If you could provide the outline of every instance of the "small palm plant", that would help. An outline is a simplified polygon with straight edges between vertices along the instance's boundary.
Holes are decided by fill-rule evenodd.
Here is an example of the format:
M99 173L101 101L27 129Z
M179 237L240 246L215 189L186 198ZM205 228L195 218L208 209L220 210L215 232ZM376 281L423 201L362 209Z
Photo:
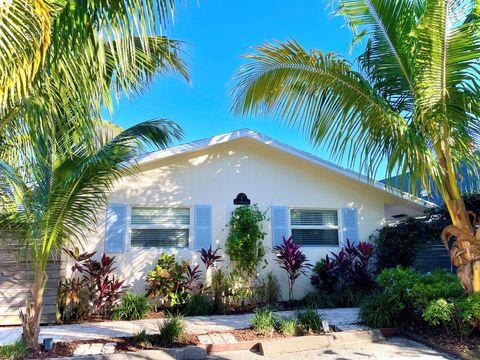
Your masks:
M173 122L166 120L150 120L116 133L109 132L100 137L92 133L89 128L75 128L69 133L59 132L53 134L26 127L27 136L35 139L32 145L24 150L28 154L29 162L20 164L0 161L2 207L0 207L0 228L14 231L19 235L22 247L27 254L33 268L34 278L31 290L33 296L27 303L26 310L20 314L23 326L23 337L28 348L38 347L39 326L43 307L43 295L47 281L46 266L51 255L69 246L74 246L83 241L87 232L92 231L96 227L98 214L105 210L107 199L107 194L112 188L114 181L122 177L135 175L138 169L134 159L144 152L146 144L164 149L174 139L180 138L182 134L181 129ZM98 123L99 130L102 123Z
M291 236L287 239L283 238L283 245L275 246L274 249L277 253L276 261L282 269L286 271L288 275L289 295L289 301L293 301L293 287L296 280L300 275L306 275L306 271L312 267L308 262L306 255L302 252L299 245L293 242L293 237Z

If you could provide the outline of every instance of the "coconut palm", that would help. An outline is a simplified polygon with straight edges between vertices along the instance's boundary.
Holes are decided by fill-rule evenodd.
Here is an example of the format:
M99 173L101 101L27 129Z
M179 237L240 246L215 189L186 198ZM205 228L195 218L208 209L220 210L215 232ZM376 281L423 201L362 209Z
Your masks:
M477 151L480 132L479 81L480 37L479 26L480 2L472 0L340 0L336 10L353 32L353 45L359 43L365 46L353 64L336 54L316 50L306 51L297 41L267 43L257 47L255 52L246 56L250 61L238 70L233 95L233 109L240 114L270 114L291 125L296 125L305 131L314 145L324 145L336 160L347 159L350 166L356 165L373 180L380 169L386 168L386 177L397 175L403 180L410 173L411 188L415 190L418 180L428 190L431 178L441 192L453 222L443 232L442 237L446 243L452 237L456 238L450 250L452 263L458 267L458 275L467 292L480 291L480 232L476 229L472 215L466 211L457 180L457 172L462 162L476 173L480 162Z
M0 77L0 142L5 135L6 127L13 121L20 118L25 122L52 124L51 117L61 118L64 124L74 121L91 125L90 118L100 118L104 108L111 110L113 100L123 92L134 93L141 92L156 75L165 71L174 71L187 78L188 74L181 56L181 42L157 35L168 23L175 9L175 0L10 0L0 2L0 63L2 70Z
M119 129L101 120L105 109L112 111L113 100L123 94L135 95L144 91L156 76L166 73L174 73L189 81L189 76L183 59L181 42L157 35L171 20L175 7L175 0L0 0L0 63L2 70L0 77L0 178L1 226L15 231L20 237L23 248L31 260L34 272L33 295L22 315L23 335L28 347L35 348L38 342L38 327L42 310L42 298L46 280L45 268L47 260L52 251L68 243L81 241L85 232L95 224L95 214L105 204L106 194L116 177L134 174L135 166L130 162L146 143L162 148L181 134L179 128L171 122L155 121L140 124L119 134Z
M93 230L96 225L98 214L103 211L107 201L107 192L111 189L114 182L121 177L134 175L137 170L134 158L141 154L146 145L164 148L173 140L181 137L181 130L175 123L165 120L151 120L139 124L121 132L116 128L98 122L100 136L91 132L89 128L76 130L68 134L41 132L33 128L26 129L25 134L34 139L34 145L21 150L23 159L28 159L28 163L11 163L0 161L1 184L3 204L0 209L0 228L14 232L20 240L21 247L25 249L34 271L34 279L32 289L32 299L28 301L25 311L20 314L23 326L23 337L29 349L38 346L39 326L42 311L43 293L48 279L46 273L47 262L53 254L70 245L77 246L82 243L87 232Z

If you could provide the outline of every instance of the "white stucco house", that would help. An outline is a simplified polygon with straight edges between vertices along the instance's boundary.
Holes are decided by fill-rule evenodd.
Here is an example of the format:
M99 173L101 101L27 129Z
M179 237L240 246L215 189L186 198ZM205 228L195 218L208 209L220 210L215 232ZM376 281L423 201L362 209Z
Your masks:
M286 274L275 265L273 252L268 250L292 233L313 265L331 251L337 251L346 237L352 241L367 240L372 232L386 221L400 215L421 215L428 204L412 197L386 190L383 184L370 182L360 175L248 129L244 129L148 154L138 160L141 171L137 177L119 180L110 195L108 211L100 217L98 229L89 235L85 250L117 256L117 273L137 292L143 292L146 272L153 267L162 252L173 253L193 263L200 263L198 250L210 246L223 248L227 234L226 224L235 205L232 201L242 192L262 210L268 210L268 219L263 225L269 267L277 276L281 284L286 284ZM310 280L304 276L295 284L295 297L301 297L311 289Z

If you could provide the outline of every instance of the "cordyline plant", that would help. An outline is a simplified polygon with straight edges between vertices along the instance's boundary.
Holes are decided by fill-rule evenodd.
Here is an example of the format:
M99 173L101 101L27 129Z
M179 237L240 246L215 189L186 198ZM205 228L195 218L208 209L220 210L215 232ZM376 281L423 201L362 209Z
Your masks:
M475 225L475 217L466 210L459 183L461 166L469 168L472 185L480 169L479 143L480 133L480 77L480 6L477 0L335 0L336 13L344 17L353 34L352 44L365 44L364 48L353 64L336 54L315 50L307 51L296 41L267 43L256 48L256 52L246 56L250 61L237 72L237 84L233 91L233 109L242 115L271 114L276 118L305 130L314 145L325 145L335 160L345 159L352 165L356 164L373 180L380 169L386 169L384 177L400 180L389 185L402 187L407 178L412 192L418 192L418 182L424 189L431 190L435 185L445 202L453 224L444 229L442 237L448 249L448 239L455 238L450 250L451 261L457 268L457 275L467 292L480 291L480 231Z
M79 253L78 249L73 250L65 250L74 261L70 278L62 280L59 289L59 295L60 305L64 306L64 315L69 318L73 315L77 318L82 318L90 316L92 311L106 318L109 316L118 302L123 291L124 280L115 279L114 271L115 257L111 257L103 254L100 260L91 259L96 253Z
M215 251L213 251L211 246L207 249L202 248L201 251L201 260L203 263L205 267L205 273L207 273L209 268L215 265L216 262L220 262L223 261L221 255L217 255L217 252L221 249L219 248L215 249Z
M287 239L283 238L283 245L275 246L274 249L277 253L276 260L280 267L286 271L288 276L289 293L289 301L293 301L293 287L296 280L300 275L306 275L306 271L311 268L312 265L308 263L308 260L305 254L300 250L300 245L293 243L293 237L291 236Z

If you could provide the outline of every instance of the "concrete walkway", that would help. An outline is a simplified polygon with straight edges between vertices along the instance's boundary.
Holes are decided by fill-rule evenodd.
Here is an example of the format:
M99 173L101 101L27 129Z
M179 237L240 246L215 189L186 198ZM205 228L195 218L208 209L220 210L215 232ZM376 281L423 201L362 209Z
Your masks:
M78 340L99 339L106 339L114 337L126 337L131 336L143 330L150 334L158 333L159 324L163 323L163 319L143 319L145 320L125 321L111 321L65 325L41 326L40 339L47 338L53 338L55 342L65 342ZM240 315L202 316L184 318L188 333L201 334L211 331L221 331L248 328L250 325L250 321L252 314L244 314ZM340 308L336 309L319 309L324 319L329 320L329 324L352 329L358 321L358 308ZM12 343L21 337L21 327L0 327L0 346ZM285 311L276 313L281 316L289 316L295 312L289 311Z

